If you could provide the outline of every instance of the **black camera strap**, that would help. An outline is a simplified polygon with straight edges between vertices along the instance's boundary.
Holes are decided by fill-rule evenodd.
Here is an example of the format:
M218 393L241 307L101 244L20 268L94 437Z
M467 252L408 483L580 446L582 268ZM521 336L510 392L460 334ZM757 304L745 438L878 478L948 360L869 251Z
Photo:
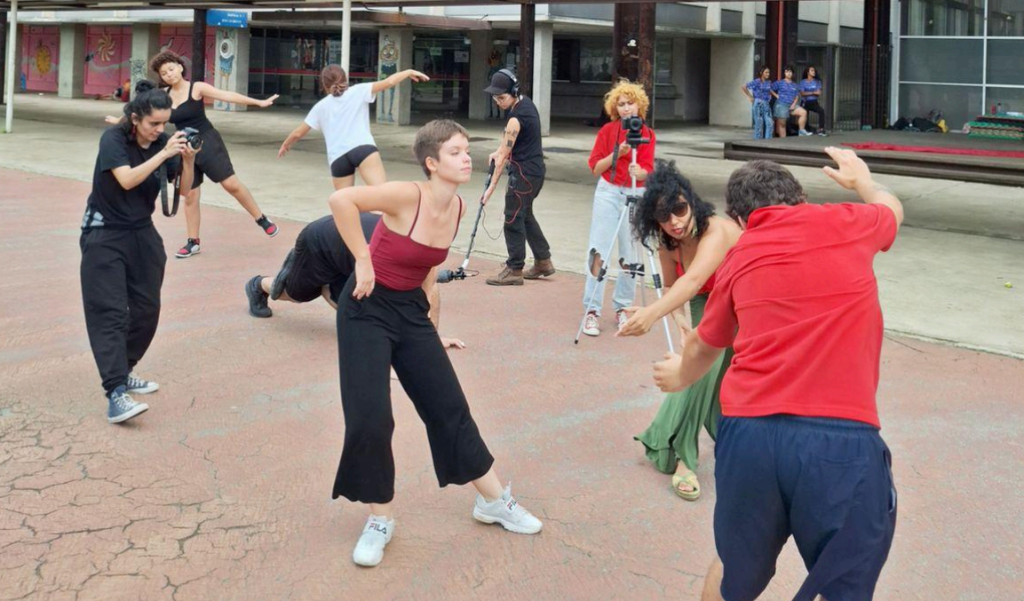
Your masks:
M178 170L174 178L173 201L173 206L169 206L168 199L167 182L167 166L165 162L159 167L158 176L160 183L162 210L163 214L167 217L174 217L178 211L180 200L180 191L181 171Z

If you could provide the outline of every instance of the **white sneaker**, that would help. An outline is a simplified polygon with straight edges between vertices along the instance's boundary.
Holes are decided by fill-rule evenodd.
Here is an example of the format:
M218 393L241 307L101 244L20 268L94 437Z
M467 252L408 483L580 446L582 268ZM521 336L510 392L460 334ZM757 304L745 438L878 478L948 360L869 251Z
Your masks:
M812 134L807 131L803 129L802 129L800 130L799 131L799 136L811 136Z
M625 311L619 309L616 313L617 328L621 330L621 328L625 325L629 318Z
M353 561L358 565L366 567L376 567L383 558L385 546L391 541L395 524L394 520L389 520L383 516L370 515L362 533L353 551Z
M586 335L595 337L599 335L600 331L598 319L596 312L588 312L585 318L583 332Z
M130 394L148 394L157 391L159 388L159 384L155 382L145 380L132 373L130 373L126 385L126 392Z
M474 519L483 523L490 524L498 523L507 530L521 534L535 534L540 532L542 528L542 522L524 508L520 506L511 494L511 483L503 491L502 497L492 502L487 502L481 495L477 496L473 512Z

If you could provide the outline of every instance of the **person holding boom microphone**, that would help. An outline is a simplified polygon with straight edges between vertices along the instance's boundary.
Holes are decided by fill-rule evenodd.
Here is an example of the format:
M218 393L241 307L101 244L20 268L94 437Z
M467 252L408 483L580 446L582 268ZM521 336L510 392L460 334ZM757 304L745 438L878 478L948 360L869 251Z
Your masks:
M533 205L543 186L546 170L542 151L540 117L536 107L530 98L519 94L519 83L509 69L502 69L493 75L491 82L484 92L491 95L496 105L506 113L508 119L499 147L488 159L496 165L496 175L480 201L486 204L500 180L501 170L507 167L509 179L505 197L504 219L504 232L508 254L506 265L499 274L486 280L487 284L500 286L523 285L524 279L537 279L555 274L549 245L535 217ZM527 243L534 255L534 266L524 272Z
M173 180L181 164L181 187L188 190L193 179L196 150L187 145L184 133L180 131L169 137L163 132L171 113L171 98L151 81L141 80L136 85L131 101L124 105L125 120L102 133L95 167L91 191L83 219L80 246L82 254L80 273L86 324L91 347L108 401L108 422L121 424L147 410L149 405L135 402L130 395L154 393L160 386L136 376L132 371L147 350L156 332L160 310L160 295L166 261L163 241L151 221L156 199L168 182L160 177L162 166L167 165L166 178Z
M512 497L510 485L503 488L493 466L493 459L474 422L459 381L427 315L426 288L435 282L437 266L445 260L466 207L456 190L472 176L468 135L463 127L450 120L434 120L418 130L413 151L428 180L424 182L392 182L378 186L351 187L334 192L329 203L342 238L356 259L355 271L338 298L337 324L341 394L345 421L345 440L332 495L367 504L371 513L352 555L356 565L378 566L395 529L391 506L394 495L395 467L390 443L394 426L390 396L389 368L391 364L426 426L438 485L473 483L479 493L471 515L480 522L497 523L513 533L536 534L543 524ZM358 214L372 210L384 213L368 246L363 235Z

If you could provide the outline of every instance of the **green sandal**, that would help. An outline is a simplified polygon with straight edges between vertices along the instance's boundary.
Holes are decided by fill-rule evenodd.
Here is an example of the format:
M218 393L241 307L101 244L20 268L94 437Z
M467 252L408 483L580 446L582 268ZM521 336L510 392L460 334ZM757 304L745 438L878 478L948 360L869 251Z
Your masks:
M700 496L700 489L698 480L696 474L692 471L688 470L685 474L674 474L672 478L672 483L673 489L678 496L688 501L696 501ZM684 491L679 488L680 484L685 484L694 489L691 491Z

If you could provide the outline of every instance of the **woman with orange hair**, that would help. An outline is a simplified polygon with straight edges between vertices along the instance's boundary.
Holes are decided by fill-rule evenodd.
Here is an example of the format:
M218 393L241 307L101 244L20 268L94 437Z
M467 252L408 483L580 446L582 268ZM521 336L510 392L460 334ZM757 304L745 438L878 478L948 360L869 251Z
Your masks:
M323 133L326 145L329 165L336 190L353 186L357 170L365 185L381 185L387 182L384 166L370 130L369 104L375 101L376 94L394 87L407 79L419 82L428 81L429 77L422 73L411 69L396 73L383 80L349 86L348 76L343 68L335 64L330 64L321 71L321 84L325 95L310 111L304 121L287 138L280 147L278 156L283 157L293 145L312 129L317 129Z
M629 194L633 194L631 178L635 177L639 187L653 168L656 141L654 131L645 124L641 129L641 136L650 142L637 146L636 163L631 162L632 147L626 141L627 132L623 126L624 121L635 116L645 120L650 102L642 85L621 80L605 95L604 109L611 121L603 126L598 133L588 163L592 172L598 179L594 200L587 258L587 276L583 300L586 312L583 333L593 337L600 334L599 319L603 304L604 284L591 274L590 258L608 252L608 243L617 238L619 256L624 264L635 262L633 240L628 219L618 219ZM635 279L620 274L617 280L613 300L616 313L616 328L629 319L624 310L632 305L635 295ZM643 195L645 189L638 187L635 192L638 197ZM609 257L599 256L607 264L614 264Z

